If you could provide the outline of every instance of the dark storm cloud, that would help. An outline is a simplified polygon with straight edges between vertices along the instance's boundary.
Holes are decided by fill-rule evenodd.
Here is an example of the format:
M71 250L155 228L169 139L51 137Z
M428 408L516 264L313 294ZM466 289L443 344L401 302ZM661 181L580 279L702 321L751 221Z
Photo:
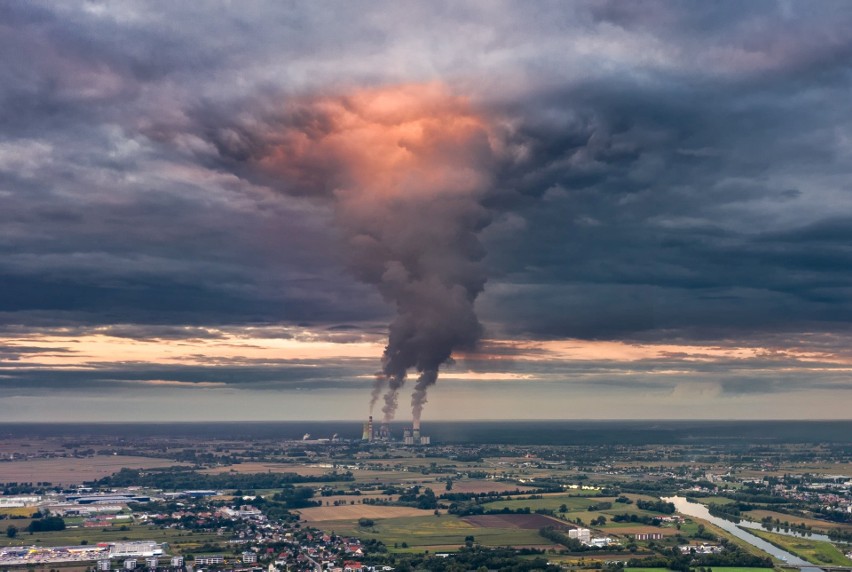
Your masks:
M11 362L13 363L25 356L31 356L36 355L40 357L48 357L72 353L74 352L69 348L48 348L36 346L25 346L21 345L7 346L0 345L0 367Z
M518 4L350 5L199 7L169 4L90 3L67 6L19 2L0 6L0 11L0 194L0 315L6 324L154 324L158 326L263 323L376 323L389 313L378 297L343 270L337 234L321 204L269 192L290 185L244 168L247 159L262 153L277 104L296 94L332 93L344 86L441 79L501 122L511 156L493 167L496 183L485 202L497 221L483 233L489 278L477 311L490 330L524 336L661 339L758 337L769 331L829 331L845 329L852 318L852 254L849 250L852 113L849 109L852 13L846 3L539 3L536 11ZM304 116L305 125L323 134L322 117Z
M543 101L541 109L560 109L560 98L585 112L560 122L558 112L550 126L536 126L525 136L537 152L518 175L516 188L538 199L515 209L506 233L496 224L486 243L494 271L502 274L501 283L487 290L483 307L494 320L514 331L531 331L543 336L574 336L595 338L685 336L724 337L724 331L753 335L771 328L793 331L845 328L852 317L849 233L837 211L848 212L848 163L838 162L838 153L850 151L836 145L838 122L848 131L851 119L840 104L840 85L815 98L823 104L794 106L795 96L754 87L747 89L735 82L733 86L680 85L675 91L653 87L603 84L584 86L581 95L573 91ZM585 143L569 142L571 131Z
M99 390L119 384L123 387L167 386L241 388L274 390L367 388L370 384L369 374L374 368L374 364L356 360L336 362L311 360L269 360L254 365L250 360L234 360L240 363L220 363L215 366L180 366L129 362L96 364L86 368L36 367L5 369L0 363L0 387L7 391L34 392L56 390ZM367 379L360 379L357 375L362 375Z

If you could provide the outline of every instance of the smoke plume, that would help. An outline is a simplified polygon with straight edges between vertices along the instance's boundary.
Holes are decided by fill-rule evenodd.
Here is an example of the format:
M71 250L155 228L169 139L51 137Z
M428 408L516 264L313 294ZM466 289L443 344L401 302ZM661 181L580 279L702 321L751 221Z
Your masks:
M384 392L382 407L385 422L395 418L399 393L412 369L417 375L411 403L414 420L418 423L430 387L437 382L440 366L448 361L455 349L472 349L483 332L473 306L487 279L481 262L484 252L477 235L491 220L481 202L492 186L497 144L487 122L475 113L464 99L454 96L438 85L407 85L291 102L276 110L277 118L264 131L254 125L218 131L212 135L220 155L258 167L288 193L323 196L332 201L337 225L345 238L346 261L357 278L375 286L397 313L389 327L388 341L371 395L371 410Z

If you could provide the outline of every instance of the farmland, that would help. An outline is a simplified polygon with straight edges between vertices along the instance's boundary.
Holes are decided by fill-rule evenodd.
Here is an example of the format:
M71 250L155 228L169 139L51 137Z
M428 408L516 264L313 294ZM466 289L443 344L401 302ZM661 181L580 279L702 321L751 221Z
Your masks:
M98 479L112 474L123 468L142 469L187 465L170 459L114 455L105 455L86 458L69 457L0 462L0 482L48 482L62 485L77 484Z
M169 543L169 554L239 553L247 546L267 558L291 540L307 547L328 536L327 543L361 541L364 562L396 566L392 559L421 564L436 552L451 554L449 562L459 554L512 546L517 559L545 557L520 548L550 549L545 559L574 566L607 566L606 560L655 559L648 564L675 563L677 545L707 543L712 547L742 545L745 556L766 557L760 550L697 518L673 519L659 499L673 495L695 497L706 504L727 505L754 520L770 517L823 529L852 527L843 523L848 496L843 477L791 475L783 462L787 449L762 442L759 447L707 448L702 445L655 447L572 445L565 446L443 445L410 448L394 442L331 442L222 440L202 441L167 436L139 443L125 437L119 447L106 436L89 442L82 438L65 447L65 440L37 442L19 451L9 449L9 457L40 455L44 458L0 463L0 480L7 482L4 494L38 506L0 510L0 529L14 525L18 538L3 538L3 544L67 545L140 539ZM150 497L152 502L122 504L122 521L109 521L111 512L88 509L74 499L80 494L131 494ZM28 534L26 529L37 509L65 511L66 530ZM44 484L43 478L56 483L90 481L124 467L139 468L83 490ZM789 546L795 552L811 551L816 563L838 562L843 543L833 554L821 545ZM812 467L846 455L844 448L814 448ZM782 475L739 482L740 467L755 474ZM583 540L568 538L568 530L580 527L591 531ZM845 512L828 515L823 508L833 502ZM726 556L724 562L755 563L745 558ZM798 458L808 458L808 448L792 448ZM711 563L714 572L724 569L708 558L694 568ZM55 458L64 454L89 454L87 458ZM188 489L211 489L211 493L186 494ZM42 481L23 488L14 481ZM811 493L801 484L812 480L816 483ZM30 472L8 473L15 468L28 467ZM806 513L809 518L792 516L785 511ZM117 451L118 455L98 455L98 451ZM155 470L180 464L181 470ZM733 567L727 572L757 572ZM24 501L27 494L41 498Z
M553 546L540 536L537 531L513 526L504 528L494 527L481 527L451 515L427 516L384 519L367 528L359 527L356 521L329 521L322 523L325 529L334 531L339 534L353 534L365 539L379 539L392 550L406 552L411 551L420 552L424 550L437 551L456 550L465 543L466 537L473 536L476 543L485 546L525 546L548 547Z
M299 512L303 521L310 523L329 521L339 521L352 520L356 521L360 518L379 519L406 517L414 517L432 515L432 511L423 510L415 508L396 506L380 506L361 504L315 507L300 509Z
M540 514L507 514L503 515L480 515L463 517L461 520L480 528L488 528L519 529L536 530L547 527L566 528L574 528L574 527L556 519Z

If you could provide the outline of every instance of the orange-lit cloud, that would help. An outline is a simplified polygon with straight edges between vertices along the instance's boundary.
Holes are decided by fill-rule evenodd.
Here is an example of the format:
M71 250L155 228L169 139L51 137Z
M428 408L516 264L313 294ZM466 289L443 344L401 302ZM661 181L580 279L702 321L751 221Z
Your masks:
M472 349L483 332L474 310L474 302L487 280L481 261L485 253L477 235L491 220L482 200L493 187L494 167L501 153L499 139L491 134L489 122L473 111L467 101L438 83L399 85L289 101L276 114L269 127L245 126L246 136L222 136L219 145L279 181L284 192L327 197L333 202L338 233L343 236L347 262L355 277L374 286L396 311L382 358L382 369L370 401L371 410L384 389L384 420L393 419L397 408L397 394L412 369L418 376L412 396L412 413L416 424L426 398L426 389L437 381L439 369L457 349Z
M271 147L257 163L265 169L277 175L284 181L291 181L315 192L334 192L344 201L354 192L361 201L371 197L364 209L399 200L438 196L444 193L480 193L488 185L480 161L487 158L495 141L489 136L487 121L473 112L465 98L451 94L444 85L433 84L410 84L360 90L337 96L304 99L286 104L281 131L271 134Z

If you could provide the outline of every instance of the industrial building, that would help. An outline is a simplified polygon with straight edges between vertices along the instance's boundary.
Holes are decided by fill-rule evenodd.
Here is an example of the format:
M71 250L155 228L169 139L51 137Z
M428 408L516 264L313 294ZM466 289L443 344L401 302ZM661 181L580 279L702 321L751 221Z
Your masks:
M386 421L382 422L378 429L375 428L372 415L363 425L362 436L362 441L372 442L375 441L388 442L393 441L390 429L390 424ZM402 443L406 445L431 445L431 438L428 436L421 435L419 421L416 420L411 429L404 429Z
M405 429L403 435L403 444L408 445L429 445L431 441L430 437L421 435L419 429L411 428L413 429Z
M369 416L368 422L364 423L362 435L362 440L370 442L374 440L373 417Z
M79 505L102 504L112 504L134 502L145 503L151 500L150 495L122 494L107 494L81 495L73 494L65 496L66 501L75 503Z
M568 538L574 538L585 544L589 544L591 540L591 530L584 528L576 528L568 531Z
M117 542L109 544L109 558L140 557L150 557L163 555L163 549L161 545L153 541L127 541L123 542Z

